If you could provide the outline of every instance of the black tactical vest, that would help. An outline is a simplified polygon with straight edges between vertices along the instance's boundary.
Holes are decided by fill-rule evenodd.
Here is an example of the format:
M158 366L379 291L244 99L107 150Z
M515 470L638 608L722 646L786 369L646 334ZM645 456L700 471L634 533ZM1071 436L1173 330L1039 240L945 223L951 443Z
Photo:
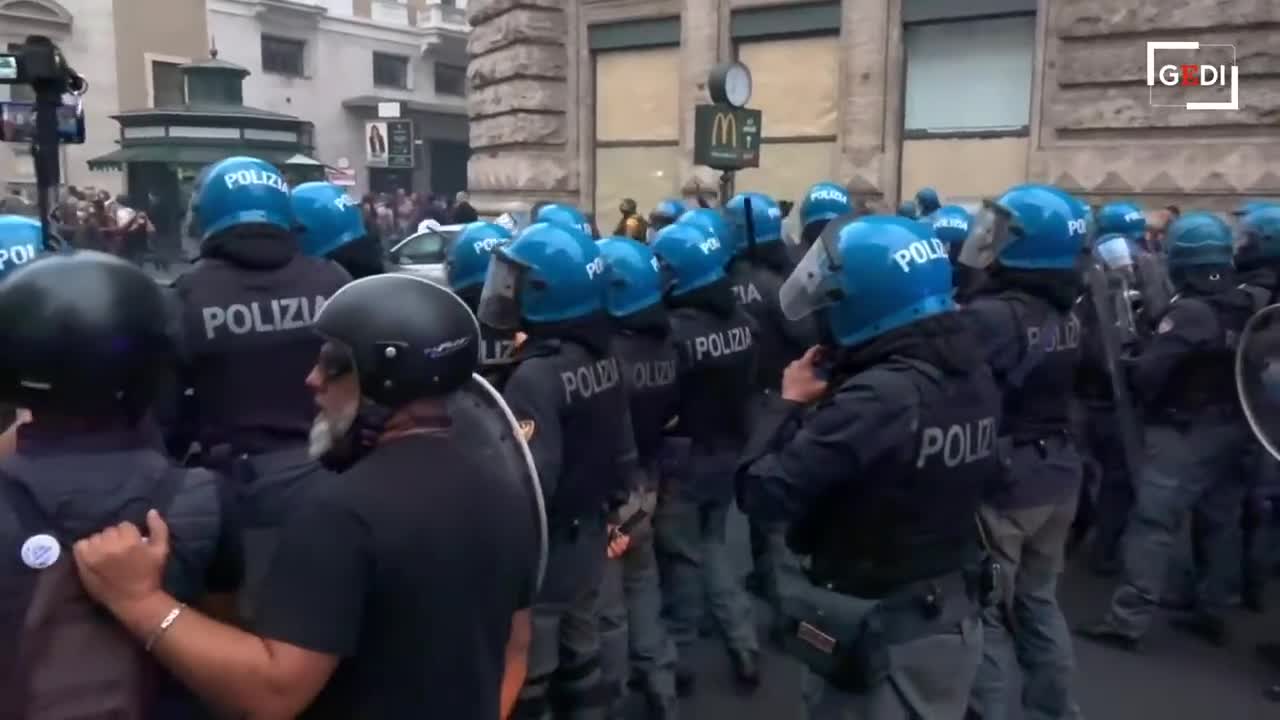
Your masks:
M757 348L755 323L739 308L727 317L720 317L702 309L682 307L671 310L672 338L680 357L679 378L679 424L675 434L692 439L693 450L718 451L741 450L748 436L747 417L754 385Z
M563 465L554 498L548 508L548 522L552 527L599 514L608 502L626 484L629 457L633 441L628 435L628 401L621 363L615 355L595 355L579 344L569 341L543 342L532 354L544 360L535 367L547 376L539 381L562 392L561 428Z
M1007 291L997 296L998 300L1008 303L1024 336L1022 340L1022 352L1016 367L999 378L1005 387L1002 435L1009 435L1017 441L1034 441L1050 435L1066 432L1070 427L1070 399L1080 358L1081 324L1073 312L1063 313L1044 300L1018 291Z
M807 348L795 347L782 328L777 326L782 316L779 306L779 290L785 279L780 274L765 266L745 260L737 260L731 268L731 280L734 294L740 306L755 322L758 331L754 339L758 349L754 385L756 389L775 391L779 388L783 372L788 364L802 355Z
M198 438L204 448L230 444L237 453L257 454L305 443L315 414L314 400L304 384L323 340L310 328L324 302L346 282L345 273L329 261L298 255L283 266L272 269L246 269L219 259L204 259L174 284L182 304L184 332L183 343L188 382L194 388L199 419Z
M1196 348L1180 358L1165 384L1159 405L1182 415L1193 417L1198 412L1208 408L1222 409L1233 411L1239 409L1235 376L1235 358L1239 338L1251 315L1252 304L1239 302L1219 303L1211 297L1182 297L1173 301L1181 305L1192 305L1206 322L1212 322L1218 329L1216 342L1210 347Z
M800 526L812 528L813 579L841 592L862 597L880 597L901 586L960 569L975 559L977 547L976 514L984 489L1003 470L996 448L1001 402L1000 392L985 366L966 376L947 376L921 361L894 359L851 378L845 385L875 385L889 398L908 398L918 403L914 415L917 431L903 438L895 450L875 459L848 483L842 483L818 503L815 515L797 524L797 531L806 532ZM839 393L826 402L840 403Z
M625 332L615 334L612 347L620 360L630 400L630 408L637 453L642 466L655 461L663 440L663 429L676 414L679 401L677 355L667 336Z

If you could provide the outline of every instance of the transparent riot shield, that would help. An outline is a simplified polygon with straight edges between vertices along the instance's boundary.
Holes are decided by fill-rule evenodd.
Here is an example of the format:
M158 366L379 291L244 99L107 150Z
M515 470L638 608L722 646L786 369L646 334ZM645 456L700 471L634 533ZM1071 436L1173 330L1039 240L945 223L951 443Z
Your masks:
M1253 433L1272 456L1280 461L1280 305L1272 305L1256 313L1247 324L1238 344L1235 367L1236 383L1241 406Z
M486 465L504 468L503 478L517 486L503 489L516 491L526 496L537 529L539 548L536 580L540 589L547 562L548 543L545 504L539 479L534 461L513 414L498 391L480 375L473 374L470 382L451 397L450 409L458 439L464 439L473 450L481 454ZM503 518L494 518L499 523Z
M1119 437L1123 447L1126 465L1131 478L1139 479L1144 452L1142 431L1121 360L1124 347L1135 338L1136 332L1131 315L1127 312L1131 305L1129 297L1130 289L1122 274L1108 270L1104 262L1096 261L1089 265L1086 278L1094 322L1111 386Z

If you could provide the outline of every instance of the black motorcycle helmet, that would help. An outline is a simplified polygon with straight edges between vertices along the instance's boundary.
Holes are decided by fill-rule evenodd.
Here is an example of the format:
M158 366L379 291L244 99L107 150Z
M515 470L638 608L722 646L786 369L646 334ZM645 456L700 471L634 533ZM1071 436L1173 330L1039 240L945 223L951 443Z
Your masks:
M349 352L364 397L386 408L399 408L417 399L445 396L468 382L480 365L480 332L477 320L465 303L452 292L421 277L398 272L357 279L338 290L325 304L313 326L321 336Z
M127 417L136 421L152 402L158 383L174 365L173 344L163 291L147 274L127 261L95 250L49 255L14 272L0 286L0 401L31 409L37 416L43 411L81 417Z

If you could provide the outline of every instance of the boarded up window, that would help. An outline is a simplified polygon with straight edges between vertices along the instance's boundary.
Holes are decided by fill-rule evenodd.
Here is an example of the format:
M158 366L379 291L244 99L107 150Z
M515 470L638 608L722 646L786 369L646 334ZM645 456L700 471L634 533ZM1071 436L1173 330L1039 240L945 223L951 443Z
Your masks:
M1027 181L1028 137L1006 137L982 139L971 138L908 140L903 142L901 183L902 198L911 198L920 187L931 186L937 190L944 203L975 201L998 195L1011 186Z
M673 47L601 51L595 55L595 135L596 139L594 205L601 233L609 234L618 221L618 205L625 196L634 199L641 213L646 214L660 200L679 192L679 50Z

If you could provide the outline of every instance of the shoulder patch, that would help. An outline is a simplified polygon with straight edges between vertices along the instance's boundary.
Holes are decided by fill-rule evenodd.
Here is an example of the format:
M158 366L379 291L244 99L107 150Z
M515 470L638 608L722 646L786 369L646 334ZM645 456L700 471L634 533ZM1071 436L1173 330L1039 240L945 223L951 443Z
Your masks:
M518 422L518 427L520 434L525 442L530 442L535 433L536 425L533 420L522 420Z
M1172 317L1166 315L1166 317L1162 319L1157 328L1157 334L1165 334L1171 331L1174 327L1174 323Z

